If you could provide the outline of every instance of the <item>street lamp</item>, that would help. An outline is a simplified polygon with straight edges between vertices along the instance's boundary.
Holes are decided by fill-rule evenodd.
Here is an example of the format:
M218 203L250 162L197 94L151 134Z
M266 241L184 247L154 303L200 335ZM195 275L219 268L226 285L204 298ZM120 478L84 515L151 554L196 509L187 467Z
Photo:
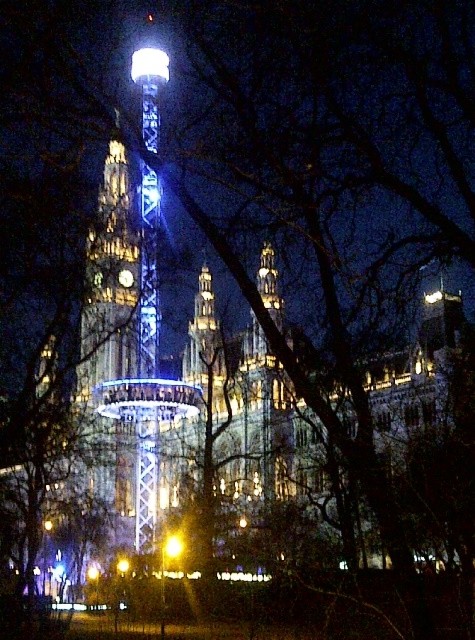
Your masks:
M117 564L117 568L118 572L122 574L123 577L128 571L130 566L129 561L125 558L119 560Z
M87 575L90 580L93 581L97 580L99 576L99 571L96 566L92 566L90 567L89 567Z
M162 546L161 580L161 594L162 608L161 631L161 640L165 640L165 607L166 603L165 592L165 555L172 559L177 557L183 552L183 544L179 537L174 535L163 541Z
M118 617L119 611L122 607L121 599L125 594L125 585L122 584L122 580L120 578L120 585L118 580L117 583L116 588L117 602L117 606L115 607L114 622L115 632L117 635L118 629ZM125 578L125 574L129 571L130 564L127 558L121 558L117 563L117 570L120 575L122 579Z
M166 540L164 547L164 551L168 557L173 558L178 557L182 552L183 548L183 544L179 537L175 536L171 536Z
M88 578L91 583L95 583L95 600L96 610L98 610L98 595L99 575L99 571L97 567L93 565L92 565L88 568L87 575Z
M46 583L47 561L47 550L48 534L52 531L53 527L52 521L48 519L43 522L43 527L45 532L45 536L43 542L43 583L42 587L43 595L44 597L46 595L45 591ZM51 582L50 584L50 593L51 591Z

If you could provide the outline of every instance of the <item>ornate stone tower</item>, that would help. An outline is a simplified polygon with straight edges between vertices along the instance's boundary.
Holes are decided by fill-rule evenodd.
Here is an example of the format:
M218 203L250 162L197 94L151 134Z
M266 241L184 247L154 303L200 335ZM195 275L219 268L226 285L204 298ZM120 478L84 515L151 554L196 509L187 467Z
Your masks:
M204 388L207 384L207 373L206 362L211 362L215 354L215 350L219 348L221 340L219 330L219 323L215 317L215 297L212 280L212 275L208 267L203 265L199 278L199 289L195 296L195 305L193 321L189 325L188 333L190 340L185 352L183 363L183 379L190 383L199 385ZM220 373L218 366L215 373Z
M94 394L98 386L113 380L137 376L137 315L140 269L139 235L135 225L129 185L129 168L125 150L117 129L110 140L104 167L104 179L99 194L97 219L89 230L86 247L87 255L85 296L81 327L81 364L78 370L77 398L91 409L91 424L86 426L95 466L79 472L77 483L82 483L88 493L108 502L118 515L133 516L135 509L133 426L123 421L107 422L94 413Z
M262 480L265 496L269 498L279 497L284 499L288 492L286 481L287 476L285 454L287 437L286 422L280 418L282 410L286 409L286 389L283 368L271 352L263 331L251 310L252 323L244 345L244 356L241 368L244 383L243 390L244 421L250 434L245 439L253 440L252 432L259 433L259 448L262 452L262 460L258 474ZM283 301L279 294L278 279L278 272L275 265L275 251L270 243L266 242L262 249L256 283L263 302L277 327L281 332L283 327Z
M261 252L261 259L256 281L258 290L266 307L280 332L282 329L282 323L283 301L279 294L278 281L279 274L275 266L275 252L272 246L269 242L265 242ZM265 336L253 311L251 311L252 326L244 347L244 352L245 360L252 360L259 361L261 365L266 363L266 356L271 356L270 350Z
M79 391L84 400L90 398L92 390L96 385L105 381L135 376L137 369L137 329L136 312L139 294L139 234L132 224L133 218L129 190L129 170L124 147L116 131L109 145L104 170L104 184L100 191L97 224L90 229L87 241L87 271L85 308L82 318L81 355L85 363L81 368Z
M104 185L100 192L98 221L96 227L90 230L87 242L87 285L86 302L82 320L82 364L79 371L78 399L89 403L97 416L91 435L98 448L98 456L93 468L87 474L89 491L109 502L116 515L114 531L117 543L134 546L138 552L150 552L154 547L162 511L168 507L168 496L165 475L159 474L161 435L166 431L173 431L184 416L197 415L198 392L181 382L140 376L139 355L142 334L139 298L143 293L140 283L143 242L135 224L135 214L129 195L129 176L125 148L116 134L110 143L104 171Z
M275 266L275 251L269 242L265 242L261 252L260 263L260 267L257 274L257 287L265 306L268 310L278 329L282 331L282 318L283 302L278 293L278 272ZM251 312L252 320L252 341L249 345L249 356L257 358L264 358L270 353L266 338L253 312Z

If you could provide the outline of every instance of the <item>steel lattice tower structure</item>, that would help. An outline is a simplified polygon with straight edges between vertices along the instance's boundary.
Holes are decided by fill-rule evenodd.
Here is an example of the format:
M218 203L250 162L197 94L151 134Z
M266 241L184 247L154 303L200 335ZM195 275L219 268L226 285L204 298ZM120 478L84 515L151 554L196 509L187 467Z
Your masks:
M143 377L156 376L159 371L159 346L161 317L158 284L157 264L158 236L160 225L160 211L162 192L159 175L142 160L141 165L141 213L143 240L141 263L141 286L139 370ZM165 52L154 48L143 48L133 53L131 74L134 82L142 87L142 128L143 140L148 151L157 155L160 141L160 112L159 105L160 89L169 81L169 58Z
M142 160L141 167L141 210L142 232L141 259L141 298L139 318L139 346L138 379L129 379L117 389L117 381L102 386L103 399L110 403L102 405L101 413L113 417L125 413L133 414L138 438L136 473L136 507L135 547L138 552L150 551L155 542L158 520L158 501L161 489L159 473L159 451L160 423L178 418L197 414L198 390L179 381L158 379L160 357L159 346L161 314L158 281L158 245L161 222L160 210L162 191L159 175ZM132 80L142 88L142 135L147 151L154 154L158 153L160 138L160 115L159 102L161 89L169 80L169 56L160 49L148 47L137 50L132 56Z
M157 269L158 237L160 226L160 213L162 190L159 177L142 159L141 166L141 211L142 233L141 266L141 297L139 321L139 376L156 378L159 371L159 346L161 317ZM156 502L159 490L157 443L159 414L158 410L152 421L141 420L137 424L137 434L139 439L137 468L137 488L136 548L139 552L149 540L151 532L155 531L157 523L157 515ZM137 50L132 56L132 80L142 88L142 130L143 140L148 151L157 155L160 141L160 117L159 100L160 90L169 80L169 59L166 53L158 49L148 47Z

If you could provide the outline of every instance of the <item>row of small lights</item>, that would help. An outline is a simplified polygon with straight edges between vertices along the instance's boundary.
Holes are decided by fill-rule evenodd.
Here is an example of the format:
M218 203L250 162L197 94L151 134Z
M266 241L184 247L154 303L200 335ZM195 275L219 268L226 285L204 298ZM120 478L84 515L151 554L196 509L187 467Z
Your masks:
M272 579L270 575L239 572L224 572L216 574L219 580L230 581L262 582L266 582ZM172 536L167 540L164 551L168 557L177 557L183 552L183 544L177 536ZM172 579L184 579L185 573L181 571L177 572L164 571L162 567L162 572L152 572L157 579L161 579L162 575ZM117 564L117 570L123 577L129 571L130 563L126 558L121 558ZM92 581L98 580L100 575L99 569L94 564L88 568L88 578ZM201 574L198 570L194 572L186 574L187 579L197 579L201 578ZM248 527L246 518L242 516L239 523L242 528Z
M216 574L218 580L234 582L245 582L264 583L269 582L273 577L269 574L255 574L240 572L224 572ZM56 610L63 610L84 611L88 609L87 605L82 604L54 603L51 607ZM174 579L183 579L185 576L184 572L166 572L167 577ZM94 610L107 610L109 605L98 605L90 606L89 609ZM195 573L185 575L188 579L197 579L201 577L201 572L193 572ZM125 610L128 606L122 602L119 605L121 610ZM89 578L90 573L88 572Z
M243 581L248 582L266 582L271 579L271 575L255 574L240 572L224 572L215 574L219 580L235 582ZM178 557L182 552L183 548L183 544L177 536L171 536L166 543L165 551L167 556L172 557ZM162 575L172 579L182 579L186 576L184 572L175 572L164 571L152 573L157 579L161 579ZM88 568L87 575L88 579L92 582L98 581L101 574L97 565L92 565ZM117 570L123 577L130 570L130 562L125 558L121 558L117 564ZM87 607L83 605L71 605L55 603L53 608L71 608L75 610L83 610ZM187 579L200 579L202 574L198 571L186 574ZM44 522L44 527L47 532L52 531L53 525L49 519ZM239 523L240 528L246 528L248 523L245 516L241 516Z
M269 574L256 574L240 572L217 572L216 577L220 580L227 581L266 582L271 580L272 576ZM164 571L163 576L172 579L182 579L186 578L192 580L201 578L201 572L197 571L190 573L185 573L181 571L176 572ZM92 582L98 579L100 574L96 567L91 567L88 571L88 577ZM161 572L153 572L152 575L160 580L162 576ZM128 570L123 569L127 561L123 561L121 573L124 575Z

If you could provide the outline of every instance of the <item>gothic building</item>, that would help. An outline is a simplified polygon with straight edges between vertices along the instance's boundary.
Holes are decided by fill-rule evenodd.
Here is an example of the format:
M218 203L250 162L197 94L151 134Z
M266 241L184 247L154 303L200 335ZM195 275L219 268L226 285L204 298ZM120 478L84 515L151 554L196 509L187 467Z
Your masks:
M341 533L337 526L337 491L346 491L345 465L329 464L327 436L320 422L296 395L283 369L269 347L264 334L252 311L248 328L229 340L221 330L211 269L205 264L197 278L194 313L188 328L188 342L184 352L181 380L141 376L139 335L141 246L129 185L129 168L124 146L117 134L109 144L99 196L98 217L87 238L87 272L81 328L81 354L72 420L76 422L74 443L58 442L61 452L44 488L43 519L62 527L70 516L60 510L73 505L75 516L85 519L98 503L109 512L108 551L120 548L145 554L158 549L168 522L178 522L202 490L207 439L212 434L211 458L212 486L217 513L216 553L229 568L237 565L239 542L259 538L258 550L266 548L266 558L288 558L303 544L309 545L300 554L319 553L318 566L336 566ZM419 340L403 351L386 353L361 364L373 416L376 448L396 484L406 482L408 471L420 473L420 453L430 444L441 442L454 423L451 386L453 358L459 351L463 323L462 296L440 290L424 296ZM309 349L296 332L287 332L275 250L267 241L256 259L256 286L277 327L288 336L289 345L304 358ZM361 537L365 566L383 567L386 562L363 500L358 500L357 535ZM53 338L43 348L37 391L40 398L55 375L56 344ZM358 435L358 425L349 403L336 396L341 419L351 437ZM0 470L16 487L26 478L23 466ZM75 569L77 581L82 580L85 561ZM45 566L39 579L44 588L49 569ZM109 558L103 557L100 562L105 569ZM256 556L248 556L249 563L257 563Z
M78 369L76 407L84 407L89 419L86 438L97 451L96 464L81 470L87 490L109 504L115 522L111 544L130 546L141 552L150 551L159 530L163 505L173 499L174 488L165 482L163 439L162 434L171 431L185 419L190 420L199 413L200 390L183 382L140 375L149 366L141 366L140 338L141 334L140 314L142 310L140 301L143 241L138 232L129 184L129 167L124 146L117 131L110 143L104 171L104 184L100 191L97 224L90 229L87 241L87 273L85 299L81 329L81 363Z
M201 386L204 400L211 397L213 418L217 425L231 422L215 443L217 462L227 457L235 457L231 465L223 465L215 480L221 495L264 497L264 490L269 498L286 491L282 483L275 484L276 464L285 467L284 459L275 460L276 451L287 450L291 440L290 395L286 390L282 368L270 350L262 330L252 312L250 328L224 345L214 313L215 295L212 286L212 275L205 265L199 278L199 290L195 299L195 316L189 327L189 342L185 350L183 361L183 379L191 384ZM283 302L278 291L278 273L275 267L275 252L270 244L266 243L262 251L257 278L257 287L277 326L282 330L283 322L282 312ZM213 385L212 394L209 389L210 381ZM205 413L210 409L206 405Z
M100 192L98 226L88 234L88 287L82 323L82 363L78 372L78 402L87 405L96 416L94 429L101 434L106 458L86 473L89 490L105 497L116 517L111 545L127 545L142 553L153 549L168 519L179 512L200 491L207 424L212 433L213 490L217 500L231 517L262 523L263 505L293 503L307 507L318 520L317 512L332 506L332 483L321 438L326 436L319 422L294 395L292 387L252 312L249 327L231 340L224 340L216 313L212 272L205 264L198 277L193 318L188 327L188 341L183 358L182 381L140 377L138 332L140 241L135 225L129 190L128 166L124 146L117 137L110 142L104 173L104 185ZM376 425L377 445L382 455L386 455L390 465L401 464L414 431L434 424L440 418L448 394L442 366L447 348L455 348L463 319L461 298L442 291L425 297L420 343L404 352L389 354L367 364L366 384ZM279 279L274 248L267 241L262 248L256 278L258 290L278 329L285 331L284 302L279 292ZM342 417L352 437L356 435L358 426L349 408Z

